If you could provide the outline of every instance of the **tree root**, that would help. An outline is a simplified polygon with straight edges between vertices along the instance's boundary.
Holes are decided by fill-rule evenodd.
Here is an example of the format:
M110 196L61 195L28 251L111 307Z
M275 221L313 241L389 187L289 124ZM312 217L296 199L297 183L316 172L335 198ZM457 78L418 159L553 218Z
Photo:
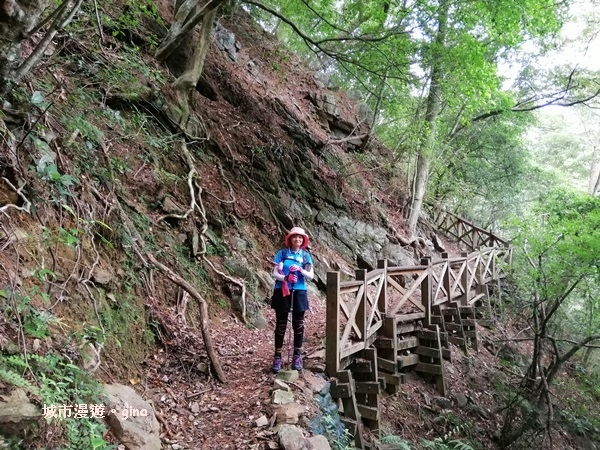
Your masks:
M232 277L217 269L213 263L206 256L206 233L208 229L208 222L206 216L206 211L203 204L202 199L203 188L193 179L198 176L192 156L187 148L186 144L182 141L180 144L181 150L184 154L189 168L188 177L188 184L190 196L190 206L183 216L170 215L161 217L161 220L168 217L174 217L184 219L196 210L200 214L201 228L199 233L194 230L192 249L194 256L199 260L204 262L218 275L241 289L242 319L245 324L248 324L246 313L247 309L246 304L246 286L243 280ZM221 166L219 166L221 175L228 185L231 198L231 200L222 200L211 194L214 198L223 203L235 203L236 200L233 192L233 188L225 178ZM194 183L197 190L197 195L195 194Z
M200 311L199 311L201 323L200 329L207 353L217 378L222 383L226 383L227 380L219 359L215 351L209 329L208 324L208 308L207 303L198 291L188 282L164 264L158 261L152 253L144 248L144 240L139 233L124 210L115 192L109 188L124 227L127 232L132 238L132 247L141 260L147 265L146 260L159 269L172 281L189 293L192 298L197 301ZM109 159L106 148L102 146L103 152L108 162Z

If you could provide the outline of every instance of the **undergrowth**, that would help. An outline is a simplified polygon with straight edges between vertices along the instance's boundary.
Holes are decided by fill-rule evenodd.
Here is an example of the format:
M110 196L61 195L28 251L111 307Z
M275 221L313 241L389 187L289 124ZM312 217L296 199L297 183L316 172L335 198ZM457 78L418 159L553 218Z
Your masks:
M103 404L101 385L86 372L62 357L54 354L41 355L31 354L27 356L21 355L0 355L0 380L13 387L22 389L41 404L44 417L47 425L56 425L60 431L60 438L53 439L65 441L63 448L67 450L90 450L115 448L104 439L107 430L101 419L105 413L93 415L89 407ZM23 448L34 444L20 438L8 439L8 445Z

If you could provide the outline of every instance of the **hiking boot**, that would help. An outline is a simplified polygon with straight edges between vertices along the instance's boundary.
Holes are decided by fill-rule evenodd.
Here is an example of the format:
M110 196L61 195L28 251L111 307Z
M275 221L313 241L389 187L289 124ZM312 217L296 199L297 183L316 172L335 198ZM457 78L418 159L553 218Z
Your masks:
M295 354L294 356L293 354L292 365L292 370L302 371L302 358L300 354Z
M275 356L273 360L272 369L274 373L278 373L282 368L282 360L281 356Z

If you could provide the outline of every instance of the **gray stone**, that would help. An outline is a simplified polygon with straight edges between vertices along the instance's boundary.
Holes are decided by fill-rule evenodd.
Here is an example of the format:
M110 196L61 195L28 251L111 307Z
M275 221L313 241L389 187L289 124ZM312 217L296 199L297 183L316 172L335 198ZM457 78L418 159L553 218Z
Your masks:
M277 374L275 378L284 381L288 383L292 383L298 380L299 379L299 375L298 371L294 370L282 370L277 373Z
M269 420L265 415L261 415L258 419L255 420L255 426L259 428L264 427L269 425Z
M294 402L290 403L281 405L273 405L273 411L276 415L276 420L277 424L298 424L300 416L306 413L306 408L300 404Z
M21 432L30 425L37 421L43 415L37 406L32 404L23 389L18 388L5 395L0 395L0 428L7 436Z
M321 435L317 435L307 439L309 442L311 447L310 448L314 450L331 450L331 447L325 436Z
M273 390L275 390L279 389L285 391L291 391L291 388L283 381L276 378L274 381L273 386Z
M280 444L284 450L306 450L310 449L308 440L305 438L301 429L295 426L291 425L282 425L278 433Z
M327 381L322 377L316 375L309 371L305 371L303 375L304 380L311 389L313 393L317 393L323 390L326 385L327 385Z
M152 407L136 393L134 389L128 386L117 384L112 385L106 384L104 390L108 397L106 422L113 433L128 450L161 450L160 427Z
M462 408L466 407L468 403L468 399L466 395L462 393L459 393L455 395L455 397L458 407Z
M273 391L271 397L271 402L274 404L284 405L285 404L292 403L294 400L294 396L292 392L282 390L278 389Z

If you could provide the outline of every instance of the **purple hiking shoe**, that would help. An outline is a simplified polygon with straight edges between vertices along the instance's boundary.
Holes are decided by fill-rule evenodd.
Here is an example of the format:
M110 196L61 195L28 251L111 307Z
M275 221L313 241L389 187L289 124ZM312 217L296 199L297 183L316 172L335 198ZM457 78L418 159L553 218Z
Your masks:
M294 354L292 360L292 370L302 371L302 358L300 354Z
M278 373L282 368L282 360L281 356L275 356L273 360L272 369L274 373Z

